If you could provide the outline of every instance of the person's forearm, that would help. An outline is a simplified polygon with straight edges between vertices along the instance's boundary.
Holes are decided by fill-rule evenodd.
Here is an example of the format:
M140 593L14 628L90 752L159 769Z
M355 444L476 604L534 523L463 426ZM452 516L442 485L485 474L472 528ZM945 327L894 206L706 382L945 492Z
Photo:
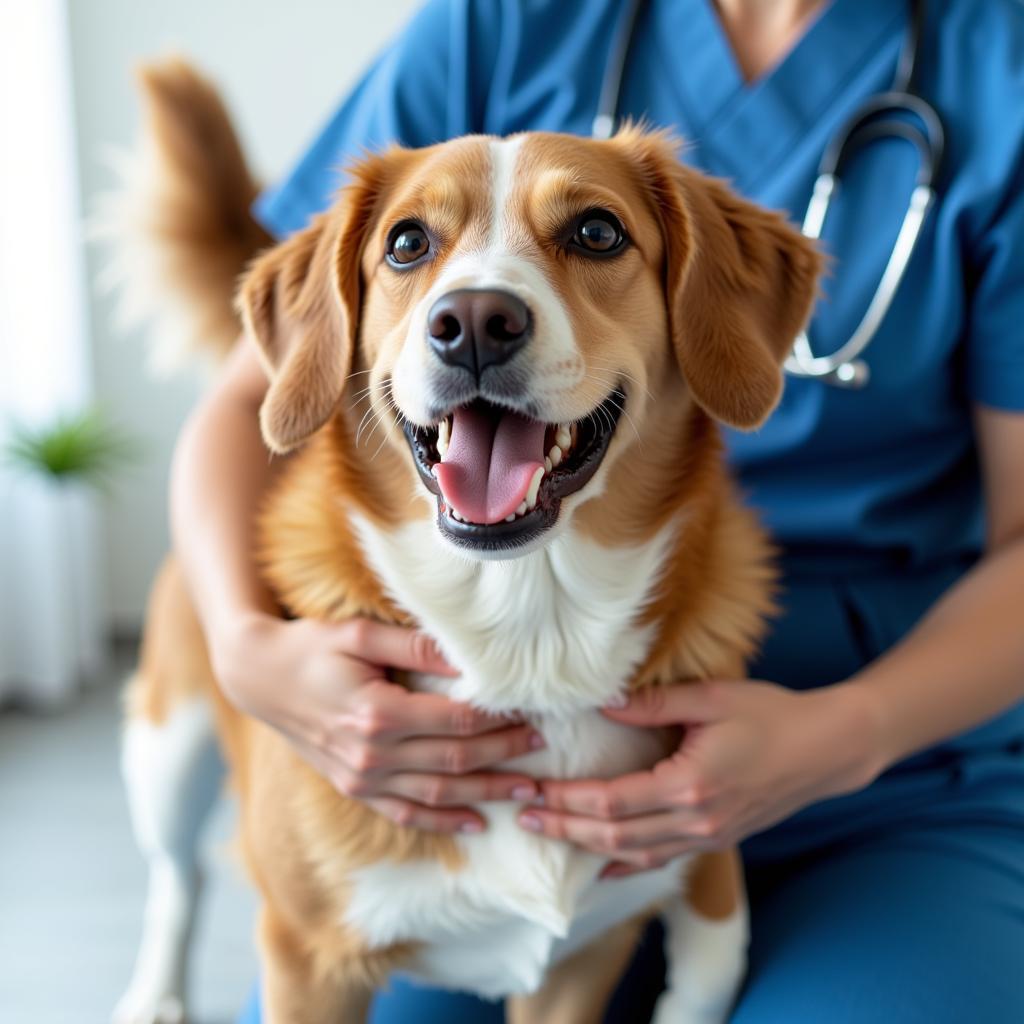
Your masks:
M270 458L259 431L258 410L265 384L255 358L243 343L234 351L216 385L191 415L176 446L171 478L171 525L175 552L182 565L199 617L208 635L217 634L247 612L278 612L273 597L261 580L254 563L252 538L254 516L281 460Z
M900 643L845 684L869 696L879 730L876 751L879 770L932 745L974 727L1024 699L1024 537L1018 537L989 554L933 607L918 626Z

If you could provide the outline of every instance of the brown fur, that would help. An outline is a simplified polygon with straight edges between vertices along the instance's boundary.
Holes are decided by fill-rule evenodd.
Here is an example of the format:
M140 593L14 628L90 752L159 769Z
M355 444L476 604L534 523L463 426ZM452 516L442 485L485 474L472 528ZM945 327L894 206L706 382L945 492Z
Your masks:
M238 339L239 325L232 300L238 276L252 256L272 243L272 238L252 216L249 209L260 188L246 162L226 109L212 84L181 59L171 58L139 69L137 79L143 103L143 139L136 159L122 162L122 189L104 201L94 221L95 234L115 246L110 277L121 282L126 300L123 310L129 319L149 321L155 336L155 360L165 368L180 363L183 354L205 353L217 360L226 355Z
M656 627L656 642L634 683L641 685L740 673L762 635L771 600L770 549L751 515L739 506L722 466L720 444L710 416L747 427L762 421L779 396L781 355L809 310L818 258L791 228L677 164L668 141L632 130L607 143L533 135L514 196L519 214L518 251L539 262L561 294L578 329L586 326L588 376L578 395L584 413L605 397L614 371L639 386L607 459L610 491L575 512L579 529L605 547L636 543L677 517L682 524L654 599L637 614ZM409 624L367 565L346 517L350 507L390 526L433 514L383 392L412 308L437 271L397 275L382 269L383 240L390 225L426 209L440 238L438 262L480 242L488 214L486 141L468 139L418 152L394 150L363 163L334 209L255 263L240 293L239 307L273 381L260 417L268 445L283 452L310 440L282 476L261 517L260 562L281 603L292 614L337 621L356 614ZM437 858L456 871L461 860L453 840L398 826L334 791L270 729L227 710L221 723L242 799L244 848L265 905L261 931L271 1020L360 1019L366 995L409 952L405 947L373 952L340 926L352 869L382 859ZM159 720L185 691L171 676L187 671L217 693L179 574L171 567L157 585L134 712ZM621 210L634 235L634 247L614 262L565 260L545 239L569 211L593 205ZM690 888L690 903L708 917L722 916L741 898L733 853L699 860ZM360 441L358 426L365 416L377 420L378 438ZM559 1001L554 988L523 1007Z
M688 903L695 912L710 920L722 920L733 914L743 899L744 889L743 871L738 851L733 848L701 855L689 870L686 882L686 895Z

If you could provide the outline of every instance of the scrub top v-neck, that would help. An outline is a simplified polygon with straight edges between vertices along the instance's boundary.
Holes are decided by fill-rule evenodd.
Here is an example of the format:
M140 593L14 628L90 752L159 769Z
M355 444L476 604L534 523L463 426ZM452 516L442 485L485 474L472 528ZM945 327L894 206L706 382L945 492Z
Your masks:
M970 410L974 404L1024 411L1024 6L1014 0L932 0L922 40L917 88L941 112L947 131L947 156L938 183L939 196L894 302L866 355L872 378L864 390L843 390L816 380L788 378L781 405L761 431L728 435L730 458L748 498L781 545L794 604L805 599L803 636L792 633L793 614L776 629L768 650L796 685L830 682L895 642L983 549L983 504ZM504 134L536 128L588 134L620 6L618 0L432 0L378 59L289 177L259 200L257 215L279 236L295 231L331 202L347 159L393 142L416 146L471 132ZM744 81L711 0L647 0L636 25L624 77L619 113L673 130L685 140L682 159L729 182L745 196L801 221L822 152L842 123L866 98L890 86L907 25L907 4L890 0L832 0L778 66L753 84ZM876 143L852 160L821 243L833 260L810 332L816 352L832 352L847 339L868 305L893 243L917 173L916 158L904 142ZM819 584L831 594L831 605L813 589Z

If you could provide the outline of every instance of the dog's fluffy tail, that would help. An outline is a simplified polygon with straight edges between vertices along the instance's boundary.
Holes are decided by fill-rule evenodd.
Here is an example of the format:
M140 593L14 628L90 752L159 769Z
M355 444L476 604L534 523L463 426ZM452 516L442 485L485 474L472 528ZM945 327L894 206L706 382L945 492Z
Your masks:
M197 352L220 358L229 350L240 329L233 302L236 280L253 255L273 241L249 212L259 186L250 171L227 110L213 85L182 59L174 57L144 66L137 73L144 109L142 140L135 152L115 156L120 188L102 198L93 224L95 237L110 245L110 259L103 280L119 293L121 317L127 325L149 324L153 334L152 363L161 371L176 368Z

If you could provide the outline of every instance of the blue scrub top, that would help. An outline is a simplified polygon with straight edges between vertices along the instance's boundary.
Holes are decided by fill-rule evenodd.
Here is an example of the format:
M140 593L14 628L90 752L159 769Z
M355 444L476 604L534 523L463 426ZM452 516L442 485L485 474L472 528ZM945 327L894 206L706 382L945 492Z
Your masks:
M866 355L872 378L864 390L843 390L815 380L788 378L781 406L761 430L729 437L731 458L748 496L785 550L792 611L769 642L768 676L800 686L840 679L897 640L979 554L983 543L982 495L971 423L971 403L1024 411L1024 6L1016 0L931 0L919 59L918 90L938 109L947 130L947 155L938 181L939 201L929 216L901 289ZM272 232L286 236L331 203L346 160L393 141L416 147L466 133L546 129L588 134L621 3L616 0L431 0L371 68L288 178L261 198L256 212ZM891 0L833 0L779 67L751 86L744 82L710 0L648 0L636 26L626 68L619 113L674 129L688 141L683 158L799 224L807 205L819 160L828 141L860 103L892 85L909 5ZM831 352L848 338L867 306L894 242L916 175L916 157L906 143L886 140L854 157L825 227L824 245L835 261L810 332L816 352Z

